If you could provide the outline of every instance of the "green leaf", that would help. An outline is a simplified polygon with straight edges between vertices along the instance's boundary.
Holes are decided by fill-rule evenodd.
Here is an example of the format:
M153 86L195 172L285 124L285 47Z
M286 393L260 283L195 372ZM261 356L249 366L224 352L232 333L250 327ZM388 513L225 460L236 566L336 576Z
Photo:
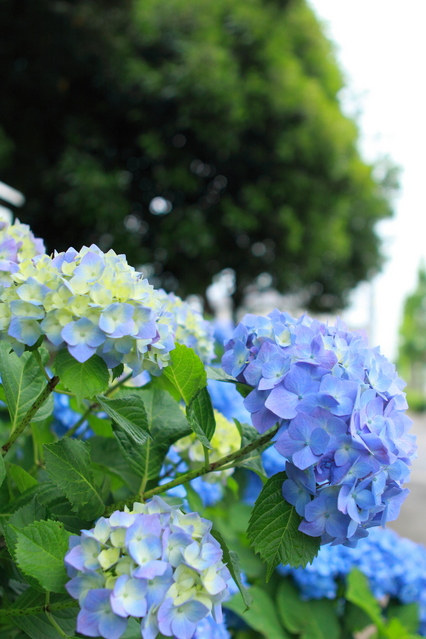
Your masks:
M210 441L214 434L216 426L215 418L211 399L206 386L205 388L200 389L187 408L187 415L189 423L191 426L200 442L207 448L213 450Z
M29 474L26 470L21 467L14 464L9 464L9 474L12 479L15 483L20 493L22 493L33 486L37 486L38 484L37 480Z
M243 398L245 398L253 391L253 387L243 383L237 383L236 386L237 391L238 391Z
M113 473L120 477L129 487L134 495L140 487L140 476L136 475L131 469L128 462L125 458L115 437L112 438L96 437L91 438L91 458L93 462L108 468L108 471Z
M267 580L279 563L291 565L295 567L305 566L312 561L318 552L320 543L319 538L310 537L299 531L298 528L302 519L296 512L295 508L286 502L282 496L282 485L287 476L283 471L272 476L263 488L254 506L248 527L247 534L251 544L267 565Z
M262 479L267 476L262 463L261 452L269 447L267 443L265 446L254 450L240 460L235 463L235 466L247 468L257 473ZM241 435L241 448L249 444L259 438L259 432L251 425L240 423L237 419L233 419ZM285 462L283 459L283 467L285 466Z
M147 415L149 429L151 436L143 446L135 447L123 432L114 432L122 452L134 472L148 481L158 477L165 456L170 446L178 439L192 433L184 413L177 402L171 397L169 393L156 387L140 391L140 395L144 404Z
M367 577L359 570L355 568L352 569L347 578L347 588L345 596L347 600L361 608L369 617L379 630L383 630L384 624L380 605L373 595L371 591Z
M246 610L244 603L238 595L234 595L231 599L224 602L223 606L231 610L241 617L245 623L255 630L261 633L261 635L267 639L287 639L289 636L282 627L276 611L276 605L266 592L261 588L257 586L253 586L249 591L252 597L253 602L249 610Z
M231 575L238 587L247 610L249 609L252 604L252 597L250 593L246 588L242 582L241 575L241 570L238 556L236 552L230 551L223 537L217 530L214 529L210 531L212 535L219 543L223 552L223 560L226 564Z
M64 556L68 549L68 542L69 534L61 523L49 521L39 521L28 525L22 530L16 530L17 540L15 552L17 563L23 573L36 579L46 591L61 593L65 591L64 585L68 579L64 562Z
M149 436L146 412L142 401L140 395L133 392L115 399L109 399L100 395L97 396L97 400L103 409L115 423L118 430L124 431L137 446L143 445L147 440Z
M112 376L112 381L113 381L118 378L123 374L124 370L124 366L122 363L118 365L111 370Z
M88 444L69 438L65 438L57 442L44 445L46 469L51 479L62 491L81 517L92 520L101 515L106 507L95 485L90 459Z
M300 592L288 578L281 580L278 590L277 597L277 607L279 614L284 626L289 632L302 635L303 639L339 639L340 633L340 625L336 613L335 606L330 600L326 599L310 601L303 601L300 596Z
M75 394L79 404L83 398L91 399L97 394L104 392L108 388L109 380L109 371L104 361L99 356L94 355L84 363L80 363L70 355L67 349L62 349L57 354L54 363L54 368L56 373L65 387L71 392Z
M217 368L210 366L206 366L205 368L208 379L225 382L238 383L236 379L229 375L221 368Z
M0 486L1 486L6 476L6 471L4 459L2 455L0 453Z
M9 519L5 531L5 539L11 556L14 557L17 538L17 532L25 529L28 525L46 518L46 508L38 501L37 497L33 497L33 499L26 505L15 511Z
M177 343L175 348L171 353L171 357L172 363L164 369L163 374L173 385L184 401L188 406L199 390L207 385L207 378L203 363L194 350L186 346Z
M387 614L390 619L397 618L410 632L415 633L419 626L419 607L418 603L402 604L393 604L388 605Z
M52 626L44 612L37 615L16 616L13 619L14 624L25 632L32 639L63 639L63 636ZM69 597L52 593L50 597L50 605L53 605L52 616L65 633L70 638L74 637L76 623L76 619L78 612L78 602L75 602L75 607L61 610L54 610L54 605L63 601L69 601ZM46 595L30 588L17 598L11 608L19 610L45 605L46 601Z
M46 386L46 380L39 367L34 354L29 352L24 352L20 358L14 352L10 352L10 345L5 342L0 342L0 373L11 422L12 433L31 407L35 400ZM53 398L51 394L46 402L39 409L32 421L41 421L50 416L53 411Z

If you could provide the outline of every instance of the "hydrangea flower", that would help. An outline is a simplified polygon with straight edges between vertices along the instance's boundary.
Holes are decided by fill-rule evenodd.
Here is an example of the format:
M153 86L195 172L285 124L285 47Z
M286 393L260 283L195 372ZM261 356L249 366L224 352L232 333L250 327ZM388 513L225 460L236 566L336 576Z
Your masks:
M167 293L161 289L158 292L159 299L163 301L165 310L172 314L176 323L176 329L175 338L177 343L186 345L194 350L204 363L209 364L215 355L214 350L214 329L213 324L203 318L202 314L190 306L188 302L184 301L173 293Z
M402 487L409 474L409 467L416 454L415 437L408 432L412 421L403 413L407 406L402 381L398 376L393 365L377 349L371 349L361 334L348 331L340 319L335 326L329 326L305 315L296 320L286 313L275 310L265 318L247 314L235 329L232 339L226 343L222 363L224 370L253 389L243 402L250 414L253 424L261 434L277 423L281 426L275 441L275 449L285 458L288 478L283 485L283 497L295 506L302 519L299 529L308 535L321 537L321 543L356 544L357 540L367 535L367 529L396 518L408 490Z
M12 284L0 288L0 330L17 353L21 355L26 346L33 346L42 335L56 348L66 347L71 355L79 362L84 362L96 352L111 369L122 363L128 365L135 376L145 370L157 375L170 359L169 351L174 347L175 322L172 315L164 309L164 303L160 296L140 273L127 264L125 257L111 250L104 254L97 246L93 245L78 252L72 248L64 253L56 253L52 256L41 255L23 260L11 274Z
M212 523L195 513L184 514L179 508L170 506L159 497L155 497L146 504L135 503L132 512L115 511L108 519L100 518L93 529L81 531L81 537L70 537L70 549L64 558L71 579L66 585L69 594L79 601L80 609L77 620L77 631L86 636L119 639L126 629L128 618L133 617L141 620L141 632L143 639L155 639L159 633L178 639L192 639L200 621L213 628L217 622L219 631L211 636L226 637L225 630L222 626L222 602L229 594L227 583L232 577L222 560L223 554L219 544L211 534Z
M13 224L5 221L0 221L0 286L9 286L12 282L11 273L18 271L17 265L24 260L45 253L45 247L42 239L35 237L28 225L21 223L17 218Z
M338 592L339 582L346 577L353 568L357 568L367 576L374 596L379 600L387 596L399 600L402 604L415 603L419 605L422 635L426 632L426 548L422 545L398 536L393 530L373 529L367 538L360 540L356 548L327 545L322 547L313 562L304 568L293 568L289 566L279 566L278 571L282 574L292 576L301 592L302 598L307 599L335 598Z

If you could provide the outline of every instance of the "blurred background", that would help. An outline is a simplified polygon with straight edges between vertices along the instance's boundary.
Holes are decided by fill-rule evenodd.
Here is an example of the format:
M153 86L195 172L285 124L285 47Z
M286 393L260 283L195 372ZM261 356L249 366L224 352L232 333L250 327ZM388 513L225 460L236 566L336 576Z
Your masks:
M0 213L10 210L44 239L49 252L92 243L121 252L155 284L197 303L209 315L227 323L247 311L265 314L275 306L296 314L306 309L322 318L342 314L351 326L368 331L372 345L381 344L383 353L398 363L403 377L408 380L411 407L422 411L426 406L426 276L424 238L423 150L426 146L425 103L421 82L426 45L421 31L426 15L424 0L409 0L402 16L400 3L393 0L126 0L3 0L0 4L0 181ZM413 493L399 522L400 531L426 543L425 525L418 515L417 500L426 499L426 466L421 453L413 478ZM414 416L422 447L424 416Z

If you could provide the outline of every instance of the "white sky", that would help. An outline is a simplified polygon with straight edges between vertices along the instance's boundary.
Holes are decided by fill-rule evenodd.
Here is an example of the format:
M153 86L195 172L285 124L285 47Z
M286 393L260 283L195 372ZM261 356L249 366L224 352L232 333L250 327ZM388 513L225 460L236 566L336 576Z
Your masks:
M386 155L402 167L400 196L395 204L395 216L392 221L382 222L379 228L384 241L383 249L388 261L381 275L377 277L370 291L362 290L354 298L354 307L349 315L355 323L362 323L369 315L364 308L372 301L372 345L380 344L385 355L393 359L396 354L398 332L404 299L415 287L418 267L422 258L426 259L425 171L426 139L426 92L425 81L426 43L425 31L426 19L426 0L311 0L311 5L325 26L326 34L336 45L338 59L347 79L348 88L344 97L345 110L351 114L358 113L357 120L361 130L361 151L365 159L370 161Z

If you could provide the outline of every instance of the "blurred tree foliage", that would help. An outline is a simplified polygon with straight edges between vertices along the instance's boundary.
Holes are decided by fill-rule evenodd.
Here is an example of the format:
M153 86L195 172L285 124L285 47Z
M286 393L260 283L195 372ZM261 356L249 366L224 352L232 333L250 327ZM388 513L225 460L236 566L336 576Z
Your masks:
M2 96L0 100L0 167L2 179L25 193L28 202L20 217L46 239L49 250L95 242L102 248L125 252L134 265L147 264L157 283L182 294L203 292L214 274L229 266L237 272L238 294L261 273L268 272L281 293L304 288L311 308L334 309L344 304L348 290L380 267L379 243L373 225L390 214L389 193L395 185L393 171L384 171L380 180L358 154L356 125L341 113L337 94L344 85L331 48L306 0L120 0L3 0L0 6Z
M423 264L418 273L417 287L413 294L408 296L405 302L401 327L399 332L400 336L400 343L398 359L402 370L409 372L412 367L420 366L422 373L422 377L425 378L426 357L426 268Z

